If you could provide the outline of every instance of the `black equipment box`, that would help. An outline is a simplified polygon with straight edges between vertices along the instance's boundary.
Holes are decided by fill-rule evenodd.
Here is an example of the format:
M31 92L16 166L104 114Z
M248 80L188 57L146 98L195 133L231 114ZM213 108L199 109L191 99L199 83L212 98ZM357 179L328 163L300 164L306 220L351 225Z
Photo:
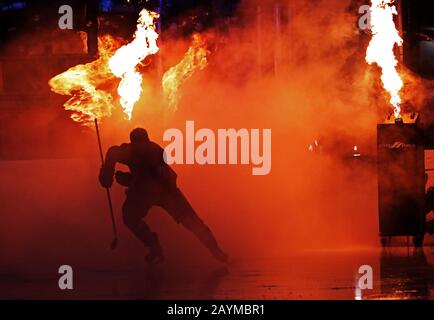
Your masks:
M382 239L382 245L386 244L386 237L397 236L413 236L415 246L421 246L425 232L426 218L424 210L425 188L425 167L423 131L420 126L419 113L403 114L402 119L396 119L392 116L377 126L378 168L378 195L380 235Z

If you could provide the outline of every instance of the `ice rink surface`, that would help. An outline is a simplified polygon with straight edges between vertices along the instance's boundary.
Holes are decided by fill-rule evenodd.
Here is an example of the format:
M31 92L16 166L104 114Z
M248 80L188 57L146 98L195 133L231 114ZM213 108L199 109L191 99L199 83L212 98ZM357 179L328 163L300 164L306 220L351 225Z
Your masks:
M309 251L284 258L233 261L228 267L210 263L206 265L191 265L184 263L179 266L170 265L166 263L159 266L127 269L123 270L74 269L74 290L61 291L57 286L57 277L40 274L21 274L12 272L0 274L0 298L59 299L351 299L432 299L434 280L434 248L415 249L399 242L399 247L363 249ZM371 266L373 271L373 289L358 290L358 282L360 278L359 269L362 265Z

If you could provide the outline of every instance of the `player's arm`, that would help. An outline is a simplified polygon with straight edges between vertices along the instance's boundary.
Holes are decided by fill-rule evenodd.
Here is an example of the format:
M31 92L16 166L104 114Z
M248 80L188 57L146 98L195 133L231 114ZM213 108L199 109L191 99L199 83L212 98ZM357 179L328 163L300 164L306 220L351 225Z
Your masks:
M118 162L121 156L122 152L122 148L118 146L112 146L107 152L104 163L100 170L99 177L99 181L101 185L105 188L109 188L112 186L116 163Z

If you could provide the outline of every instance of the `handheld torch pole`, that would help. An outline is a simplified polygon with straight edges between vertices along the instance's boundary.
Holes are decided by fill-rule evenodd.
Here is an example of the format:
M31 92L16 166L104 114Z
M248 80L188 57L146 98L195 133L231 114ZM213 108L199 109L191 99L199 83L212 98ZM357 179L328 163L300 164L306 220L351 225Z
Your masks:
M116 248L118 240L116 225L114 216L114 212L112 202L110 190L109 188L106 188L106 192L108 201L109 209L111 217L112 224L114 236L114 238L110 246L110 247L113 251ZM101 159L102 166L104 166L104 158L102 148L101 140L99 131L98 122L97 118L94 119L96 131L98 141L99 151Z

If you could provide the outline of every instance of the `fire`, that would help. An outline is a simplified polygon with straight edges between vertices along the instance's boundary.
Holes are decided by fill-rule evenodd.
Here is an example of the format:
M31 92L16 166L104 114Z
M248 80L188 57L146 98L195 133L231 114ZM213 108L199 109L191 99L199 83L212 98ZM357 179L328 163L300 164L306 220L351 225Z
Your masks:
M121 105L130 120L133 109L134 105L140 98L142 90L141 86L142 80L142 76L136 69L139 64L149 55L157 53L159 49L157 45L158 34L155 29L155 21L159 16L157 13L143 9L138 20L137 29L134 35L133 41L119 48L114 55L109 61L109 67L115 76L122 79L118 87L118 93L120 97L120 101Z
M368 47L366 57L366 61L370 64L375 63L381 67L382 71L381 79L384 87L391 97L390 102L394 109L395 118L401 118L401 110L400 106L401 102L400 91L403 86L403 82L396 69L398 62L394 54L394 49L395 45L402 46L403 41L396 28L394 21L394 15L398 14L393 0L371 0L371 7L370 11L371 17L371 26L372 38Z
M113 94L108 90L116 78L121 78L118 88L118 93L120 97L120 103L129 120L135 104L140 98L142 91L142 77L137 68L142 61L150 55L157 53L159 49L157 43L158 35L156 31L155 20L159 17L157 13L143 9L138 20L137 29L131 42L117 49L113 38L109 35L99 38L99 58L92 62L75 66L49 80L52 91L59 94L72 96L64 105L65 109L73 111L72 119L87 125L92 125L94 119L111 116L113 108ZM191 77L196 70L203 70L207 65L207 55L209 54L205 42L199 34L194 34L191 45L181 61L175 66L171 68L163 75L162 84L164 96L171 110L176 110L180 99L180 88L185 81Z
M114 108L113 97L108 89L117 77L122 79L118 87L121 105L129 120L134 106L139 99L142 91L141 87L142 77L135 69L148 55L155 54L158 50L157 42L158 35L155 29L155 21L158 17L157 13L143 9L138 20L137 29L132 42L116 50L119 46L112 36L106 35L98 39L98 47L99 55L98 59L92 62L75 66L52 78L49 82L52 91L59 94L72 96L64 105L65 109L73 111L71 118L76 121L88 126L92 125L94 120L104 117L110 117ZM105 90L100 89L105 86Z
M166 71L162 79L163 94L171 110L176 110L178 106L180 95L179 89L183 83L193 75L196 70L202 70L208 65L207 58L208 52L205 42L199 34L194 34L191 45L181 61L175 66Z
M49 80L49 84L52 91L58 94L72 96L64 105L65 109L73 112L71 116L73 120L89 126L93 124L93 120L111 116L113 106L113 98L111 94L105 91L98 89L103 85L109 81L115 79L115 77L108 67L108 61L110 56L115 52L116 46L116 41L110 36L106 35L99 38L98 42L99 58L92 62L75 66Z

